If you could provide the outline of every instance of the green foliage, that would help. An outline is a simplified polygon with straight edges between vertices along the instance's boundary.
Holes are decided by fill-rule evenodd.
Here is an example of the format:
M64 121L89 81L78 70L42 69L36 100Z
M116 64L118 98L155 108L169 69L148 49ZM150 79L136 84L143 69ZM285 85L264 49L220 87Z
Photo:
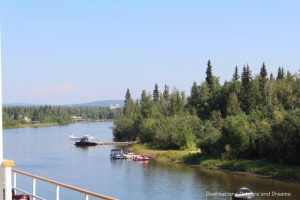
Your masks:
M212 67L211 62L212 61L208 60L206 74L206 82L207 84L210 89L210 91L212 91L214 87L213 85L214 83L214 78L212 72Z
M30 126L31 122L25 120L25 118L30 119L33 121L41 123L51 123L66 124L74 122L71 118L71 116L80 116L87 120L93 120L112 119L116 118L121 115L121 109L115 109L111 110L108 108L90 108L82 107L78 108L57 106L47 106L32 107L26 107L22 106L16 107L3 107L3 124L5 128L16 127L21 127L22 125L26 125Z
M240 77L238 72L238 68L236 65L232 79L232 81L238 81Z
M274 156L277 160L281 162L285 162L295 164L299 164L300 162L300 110L298 109L294 111L286 114L285 115L284 120L278 123L275 123L272 128L272 137L273 145L271 142L271 147L273 150Z
M279 67L278 70L277 76L277 80L283 80L285 78L285 74L284 69L283 67Z
M169 100L169 86L165 85L165 86L163 94L164 99L167 101Z
M244 66L241 76L241 82L237 66L235 68L232 80L221 85L217 78L213 76L211 61L207 63L206 80L198 85L194 82L187 100L181 91L175 90L170 93L166 85L163 94L159 94L157 84L152 94L143 91L140 99L131 110L129 115L125 115L115 122L115 139L127 139L138 140L143 143L148 143L163 149L183 149L195 146L200 147L204 154L222 156L226 158L266 159L282 163L300 164L300 135L300 76L289 72L285 75L284 69L280 67L278 71L277 79L272 78L272 73L269 80L266 65L263 63L259 74L253 77L249 66Z
M131 94L129 89L128 88L125 95L124 106L123 111L124 115L125 115L132 118L135 111L135 110L134 106L135 107L132 97L131 99Z
M195 146L195 132L196 130L195 123L196 121L196 124L198 119L194 116L187 115L187 116L182 115L184 116L175 115L175 116L168 117L164 119L160 120L157 121L155 135L154 140L151 142L157 146L157 147L165 149L177 149L194 148Z
M266 67L264 62L263 64L260 71L259 82L259 89L261 97L261 102L264 107L267 103L267 92L266 88L267 76L268 75L267 72Z
M219 143L221 136L221 131L218 129L212 126L211 122L206 120L204 124L200 126L200 130L197 136L198 146L202 149L204 154L210 154L215 155L219 153Z
M228 144L232 147L232 151L235 155L240 156L244 153L246 152L249 147L250 143L250 136L249 138L250 130L250 124L248 123L246 115L239 115L237 116L231 116L227 118L222 129L223 144L225 144L221 146L224 146Z
M117 141L128 141L135 140L135 139L137 136L137 129L134 120L125 116L115 120L115 127L113 131L114 139Z
M234 92L233 92L229 94L228 101L226 109L226 114L229 115L236 115L240 113L241 113L240 103L239 102L237 94Z
M241 103L241 107L243 111L247 114L248 114L254 110L255 105L254 86L253 82L252 81L252 77L250 69L250 68L247 64L246 68L244 65L242 76L241 91L240 95Z
M157 84L155 84L155 87L153 93L153 100L154 102L158 102L160 97L160 94L159 89Z
M176 90L170 95L169 106L169 113L170 115L174 115L179 114L184 112L185 104L184 100L183 100L181 95L179 91L177 90Z

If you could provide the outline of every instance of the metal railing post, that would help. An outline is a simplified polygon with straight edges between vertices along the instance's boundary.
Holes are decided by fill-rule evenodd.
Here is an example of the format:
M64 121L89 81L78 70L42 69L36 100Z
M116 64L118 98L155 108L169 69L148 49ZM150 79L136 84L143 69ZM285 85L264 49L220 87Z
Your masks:
M36 197L36 179L34 178L33 177L32 188L33 200L36 200L35 195Z
M57 186L56 184L56 200L59 200L59 189L60 189L58 184Z
M89 195L87 194L85 194L85 200L89 200Z
M10 160L6 160L4 161L3 162L4 173L5 183L5 198L3 199L7 200L11 200L12 198L12 168L14 165L14 161Z
M16 194L17 190L16 192L17 184L17 177L16 179L17 173L15 172L13 172L13 184L14 190L14 194Z

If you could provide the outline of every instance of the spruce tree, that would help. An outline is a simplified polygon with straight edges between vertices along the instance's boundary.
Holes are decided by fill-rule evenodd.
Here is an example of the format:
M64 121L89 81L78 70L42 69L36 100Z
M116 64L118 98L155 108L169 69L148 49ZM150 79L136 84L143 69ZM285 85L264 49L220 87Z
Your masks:
M255 103L254 100L254 98L252 92L252 78L250 68L247 64L247 67L244 66L241 78L242 79L241 88L241 106L243 111L247 114L249 114L253 108Z
M236 65L235 70L233 76L232 81L238 81L240 77L238 72L238 68Z
M123 111L123 114L127 116L131 116L132 117L134 110L134 103L132 97L131 99L131 94L129 89L127 89L125 96Z
M278 70L277 76L277 80L281 80L285 78L285 74L284 69L283 67L279 67Z
M169 86L167 85L166 84L164 89L163 96L166 101L170 100L169 99Z
M267 91L266 86L267 78L267 74L268 76L266 68L265 63L263 63L260 71L259 84L259 89L261 97L262 105L266 105L267 97Z
M199 89L195 81L192 86L191 91L190 97L188 97L188 101L187 103L189 108L191 112L198 111L199 107Z
M159 100L160 93L159 90L157 83L156 82L155 87L153 93L153 100L154 102L158 102Z
M210 92L212 92L214 87L213 88L214 80L213 74L212 71L212 67L211 62L212 61L208 60L206 74L206 82L210 90Z

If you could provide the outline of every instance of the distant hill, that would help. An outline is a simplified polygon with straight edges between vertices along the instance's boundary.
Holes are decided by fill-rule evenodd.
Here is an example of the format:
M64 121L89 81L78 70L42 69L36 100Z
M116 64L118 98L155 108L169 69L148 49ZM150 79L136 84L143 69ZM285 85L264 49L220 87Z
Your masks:
M68 105L66 106L77 107L108 107L118 105L122 107L123 107L124 103L124 100L101 100L103 101L98 101L86 103L74 104Z

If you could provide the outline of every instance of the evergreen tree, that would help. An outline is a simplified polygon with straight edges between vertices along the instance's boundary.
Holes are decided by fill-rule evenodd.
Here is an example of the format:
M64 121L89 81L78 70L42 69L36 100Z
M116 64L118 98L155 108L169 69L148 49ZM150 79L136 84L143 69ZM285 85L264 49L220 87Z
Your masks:
M39 114L37 110L34 110L32 117L32 121L38 121L39 119Z
M242 109L245 113L249 114L254 106L254 101L252 91L252 78L250 69L248 65L247 66L246 68L244 65L241 79L242 79L241 88L241 105Z
M16 111L14 114L14 118L13 116L14 120L19 120L19 115Z
M123 114L127 116L131 116L131 118L134 112L134 103L132 97L131 99L131 94L129 89L127 89L125 97L123 112Z
M191 89L191 93L189 98L188 96L188 101L187 103L190 110L190 112L194 113L195 110L196 112L199 108L199 90L197 85L195 81Z
M153 93L153 100L154 102L158 102L159 100L160 93L159 90L157 83L156 82L155 87Z
M270 80L273 81L274 79L274 77L272 73L270 75Z
M268 75L267 72L266 68L265 63L263 63L260 71L259 84L259 89L261 97L262 105L264 105L265 106L267 102L266 103L267 99L267 92L266 88L267 76Z
M147 95L145 90L142 91L141 100L141 109L140 107L141 116L144 118L149 118L153 116L154 112L154 107L153 103L151 99L151 95Z
M210 90L210 92L212 92L214 87L213 84L214 86L214 79L212 71L212 67L211 62L212 61L208 60L206 74L206 82Z
M199 103L197 111L197 115L202 119L209 119L210 115L210 97L210 93L208 85L205 83L203 83L199 88Z
M131 99L131 94L129 89L128 87L125 95L125 103L124 101L125 104L129 102Z
M290 81L294 78L294 77L290 71L288 70L287 72L286 79Z
M240 77L238 72L238 68L236 65L235 70L233 76L232 81L238 81Z
M278 69L277 80L281 80L285 78L285 74L284 69L283 67L279 67Z
M170 102L169 111L170 115L174 115L182 113L184 110L184 102L180 93L178 90L176 90L171 94L170 98Z
M169 99L169 86L167 85L166 84L164 89L163 96L166 101L170 100Z

